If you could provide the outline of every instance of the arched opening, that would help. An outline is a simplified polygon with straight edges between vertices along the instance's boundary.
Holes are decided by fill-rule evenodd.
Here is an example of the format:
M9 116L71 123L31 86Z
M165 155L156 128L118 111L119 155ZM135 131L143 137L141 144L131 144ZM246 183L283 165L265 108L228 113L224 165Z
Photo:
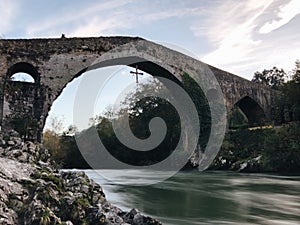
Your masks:
M95 77L95 82L99 83L102 81L101 76L105 74L112 74L113 76L109 80L105 81L105 86L103 90L101 90L101 94L104 98L100 98L95 102L94 115L95 116L99 115L110 109L109 108L115 101L118 96L126 86L134 85L138 86L143 84L145 82L152 76L139 69L138 70L139 72L143 72L143 76L139 76L137 85L135 75L129 72L136 70L134 68L127 66L108 66L106 67L96 68L92 70L83 70L78 74L68 83L65 86L53 103L47 116L45 119L44 133L48 129L54 129L54 123L53 119L56 118L56 123L62 123L62 126L55 130L57 133L61 133L69 127L74 125L73 122L73 116L72 118L74 101L76 96L76 90L82 80L89 76ZM87 128L85 123L85 125L76 128L80 131ZM89 96L89 86L86 90L86 95Z
M245 122L245 118L247 118L248 125L251 127L260 126L265 124L266 118L264 111L260 105L254 100L250 97L249 96L245 96L235 104L233 111L234 114L238 120L240 120L243 126Z
M62 123L62 126L58 124L59 130L55 132L62 133L63 139L57 137L60 142L62 139L65 144L64 147L68 147L66 143L74 143L71 139L72 137L68 133L68 127L74 125L72 116L73 112L73 105L76 94L76 88L85 76L91 76L99 79L99 83L95 80L92 84L86 86L86 91L85 95L90 95L89 90L91 85L98 85L101 80L101 76L105 73L115 73L115 75L106 82L105 87L102 91L107 98L99 98L95 105L94 110L99 113L101 117L101 122L106 120L110 115L104 115L100 113L111 105L122 91L130 84L137 88L142 84L143 79L147 80L147 77L154 77L159 80L162 77L166 77L180 85L182 85L180 81L175 76L165 69L155 63L147 61L136 63L126 64L130 66L124 66L127 62L122 63L122 60L118 59L115 64L112 59L109 63L100 63L91 68L85 69L75 75L73 80L69 82L61 93L53 103L46 119L46 124L44 128L44 141L47 135L58 135L51 133L53 117L58 117L57 123ZM125 157L124 162L129 158L135 161L129 163L142 163L146 164L150 162L143 161L144 158L139 158L142 153L138 152L134 157ZM149 131L149 121L145 118L144 126L138 127L140 131ZM86 123L79 127L76 127L77 131L88 130L91 124ZM139 81L137 84L135 75L134 73L138 66L138 71L144 74L138 77ZM165 116L170 120L175 120L175 112ZM145 136L147 136L149 132L141 133L136 133L136 137ZM116 149L120 146L113 145L117 142L111 142L113 146L111 149ZM61 151L68 152L68 150L57 149L61 155ZM69 159L74 158L77 153L73 153ZM112 66L112 65L124 64L121 66ZM162 110L163 114L168 111ZM99 114L95 113L94 116L98 116ZM169 149L164 148L164 152ZM70 129L71 133L75 130ZM178 142L179 136L178 139L173 138ZM152 152L152 155L158 156ZM59 155L57 157L65 157ZM104 128L99 130L103 131ZM74 149L75 149L76 145L75 143ZM166 157L164 154L162 157ZM72 167L76 167L73 164ZM65 110L63 113L62 109Z
M15 81L33 83L39 83L39 74L37 70L32 64L25 62L19 62L10 67L7 73L8 80Z
M229 129L238 129L245 128L249 127L248 120L248 118L247 117L239 107L235 105L229 114L229 118L228 122L229 126Z
M143 74L137 75L135 74L136 70L135 64L131 66L112 66L97 68L79 73L72 81L68 83L53 103L46 119L45 126L43 132L44 136L43 140L45 145L54 152L54 157L66 163L68 167L75 167L79 168L81 166L85 168L88 166L81 156L79 151L75 151L71 153L69 149L70 145L74 144L73 150L77 150L77 147L73 137L74 131L81 132L85 130L88 130L91 125L96 125L102 132L110 132L111 128L110 121L114 116L114 112L113 105L120 96L131 92L133 93L143 85L153 79L153 76L138 67L138 72ZM94 115L91 119L90 123L75 125L73 119L73 107L76 96L76 90L82 81L88 77L94 77L93 83L102 83L101 76L107 74L111 74L110 79L105 81L106 82L103 89L99 92L100 96L97 99L94 106ZM90 94L88 86L84 94L88 97ZM60 146L61 143L65 143L62 150ZM121 93L127 88L128 88L125 93ZM106 144L112 144L108 140ZM138 84L137 81L136 76L138 76ZM66 156L66 154L70 154L70 156Z
M37 69L32 65L28 63L24 62L20 62L15 64L8 69L6 78L3 84L3 98L2 102L1 123L4 129L13 129L17 131L24 140L35 140L39 139L39 128L38 124L40 116L40 110L37 109L40 108L36 105L40 103L38 95L39 75Z
M68 104L69 105L74 102L75 95L69 90L74 90L85 76L96 74L101 80L101 73L116 73L116 79L112 79L110 82L118 86L117 89L112 85L106 84L111 90L114 94L109 95L111 99L115 95L119 94L117 90L121 91L123 86L129 85L136 82L135 74L130 72L135 72L136 67L138 67L138 71L140 71L144 74L137 79L142 80L146 80L150 77L156 77L159 81L159 77L164 77L169 79L175 82L180 85L182 84L177 78L167 70L156 64L150 61L145 61L138 57L123 57L125 58L120 58L104 61L84 69L83 69L76 74L74 76L65 86L58 96L55 99L48 114L45 117L45 121L44 130L50 127L50 117L60 117L64 114L62 111L58 111L58 113L53 113L55 108L69 108ZM64 101L59 99L64 98L60 96L69 96L71 100L67 105L60 103ZM65 124L69 124L72 119L69 112L67 118L63 118L69 122ZM111 104L112 100L107 103ZM123 78L127 77L127 79ZM102 108L102 110L106 107ZM87 92L88 94L88 87Z
M27 73L19 72L17 73L16 73L10 77L10 80L16 82L32 83L35 83L35 81L33 77L29 74Z

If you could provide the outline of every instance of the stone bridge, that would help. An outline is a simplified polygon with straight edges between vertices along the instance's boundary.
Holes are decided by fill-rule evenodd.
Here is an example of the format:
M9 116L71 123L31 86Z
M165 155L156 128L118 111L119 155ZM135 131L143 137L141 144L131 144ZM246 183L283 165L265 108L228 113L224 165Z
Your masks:
M203 63L185 55L162 46L136 37L109 37L87 38L62 38L53 39L34 39L0 40L0 83L1 87L0 100L0 121L2 129L13 128L20 131L27 131L22 134L25 138L40 141L45 121L52 104L68 83L89 69L114 65L128 65L133 67L137 65L142 70L154 76L161 76L170 78L180 82L183 73L187 73L194 79L204 79L201 74L205 73L216 78L223 93L227 111L230 112L234 106L238 106L248 118L249 124L255 125L270 120L270 111L274 98L274 93L271 89L261 86L242 78ZM30 83L12 80L11 77L18 72L29 73L33 78L35 83ZM217 89L212 88L208 89L204 84L201 89L208 95L212 97Z

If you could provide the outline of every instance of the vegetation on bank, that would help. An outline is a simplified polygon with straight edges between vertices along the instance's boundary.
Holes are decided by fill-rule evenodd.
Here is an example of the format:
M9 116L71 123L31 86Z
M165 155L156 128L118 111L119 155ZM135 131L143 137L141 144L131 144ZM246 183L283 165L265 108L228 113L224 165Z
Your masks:
M221 149L210 169L217 169L241 171L254 172L269 172L296 173L300 173L300 93L300 61L296 61L295 68L290 75L292 77L288 80L288 75L281 69L280 70L275 67L269 70L265 70L262 72L256 72L252 81L272 88L278 91L278 97L276 102L271 110L271 116L274 123L270 126L264 126L249 130L245 116L236 108L232 113L228 124L233 128L226 135Z
M292 122L278 127L268 128L259 128L254 130L246 129L231 131L226 134L221 150L211 166L212 169L230 170L248 172L269 172L292 173L300 173L300 122Z
M230 130L226 135L221 149L210 168L215 169L256 172L300 172L300 79L300 62L296 61L296 67L289 76L281 69L274 68L255 73L252 81L272 88L278 91L278 98L270 112L274 124L250 129L245 115L237 106L231 113L229 121ZM136 91L126 98L121 108L117 111L107 110L103 115L92 119L91 124L96 128L101 139L105 146L116 159L134 165L150 165L162 160L171 154L178 142L180 133L180 122L178 113L168 101L157 97L142 98L145 91L153 93L162 91L160 84L156 80L138 86ZM150 133L148 126L151 119L157 116L161 117L167 124L167 134L163 142L155 149L147 153L134 151L121 144L112 128L112 121L117 118L124 121L128 114L132 133L137 137L143 139L149 137ZM89 168L78 148L73 135L75 131L74 127L70 127L67 131L63 132L59 135L55 129L46 131L44 135L44 145L52 150L53 158L64 168ZM210 111L206 100L200 87L187 74L183 75L183 87L193 100L197 109L200 120L201 135L199 141L201 149L205 149L210 131ZM59 121L54 121L54 127L59 125Z

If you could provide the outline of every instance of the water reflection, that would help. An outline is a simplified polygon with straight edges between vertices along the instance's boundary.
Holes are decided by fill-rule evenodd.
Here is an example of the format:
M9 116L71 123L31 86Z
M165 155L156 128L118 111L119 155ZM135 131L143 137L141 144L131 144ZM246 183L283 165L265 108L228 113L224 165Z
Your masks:
M160 219L165 224L172 225L207 224L300 224L300 177L296 176L282 176L255 174L242 174L223 172L207 172L203 173L193 172L180 172L175 176L161 183L149 186L124 186L116 185L111 182L107 181L92 170L86 171L89 176L102 185L109 200L122 208L127 209L134 207L139 209L145 213ZM139 172L136 173L136 179L154 179L161 173L156 171L152 176L147 176L147 178L139 177ZM114 174L120 179L127 179L120 176L120 171L115 171L111 170L105 172L110 174L110 178Z

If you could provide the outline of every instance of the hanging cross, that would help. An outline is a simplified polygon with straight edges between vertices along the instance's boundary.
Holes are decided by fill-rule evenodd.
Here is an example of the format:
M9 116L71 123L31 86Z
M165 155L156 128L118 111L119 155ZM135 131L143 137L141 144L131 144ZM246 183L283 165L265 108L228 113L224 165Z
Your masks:
M138 85L138 77L139 75L143 75L143 73L139 72L138 71L138 67L136 64L136 70L134 71L130 71L131 74L135 74L136 76L136 82Z

